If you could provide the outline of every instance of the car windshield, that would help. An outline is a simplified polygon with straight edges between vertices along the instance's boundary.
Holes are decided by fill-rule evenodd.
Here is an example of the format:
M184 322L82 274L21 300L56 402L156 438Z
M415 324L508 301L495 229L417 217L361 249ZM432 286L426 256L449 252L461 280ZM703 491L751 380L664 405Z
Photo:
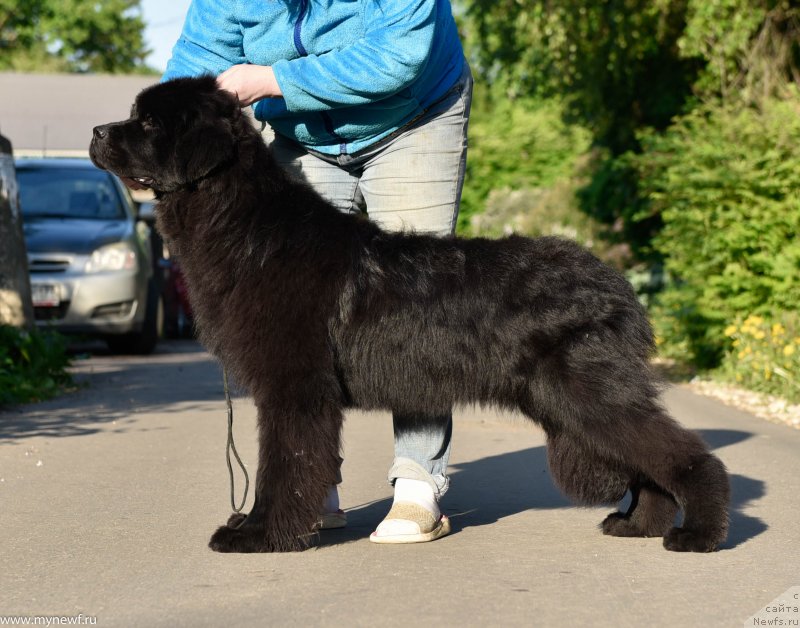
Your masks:
M17 176L20 194L20 204L24 219L39 217L71 218L108 220L125 218L125 213L117 191L110 176L102 171L82 168L58 167L40 167L25 166L17 168Z

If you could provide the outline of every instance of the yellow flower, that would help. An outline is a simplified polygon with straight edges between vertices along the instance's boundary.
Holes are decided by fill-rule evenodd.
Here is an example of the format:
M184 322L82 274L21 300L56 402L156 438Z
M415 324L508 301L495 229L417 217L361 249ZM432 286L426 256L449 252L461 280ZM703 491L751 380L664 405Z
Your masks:
M758 340L763 340L765 337L766 336L765 332L759 330L754 333L754 337Z
M732 346L736 347L740 346L741 342L739 339L735 339L732 344Z
M767 368L765 368L764 371L764 376L766 380L770 380L772 375L772 373L771 369Z
M780 323L776 323L772 325L772 335L775 336L780 336L784 334L786 330L785 329Z
M783 355L787 357L792 356L795 352L795 346L791 344L787 344L783 349Z
M738 330L737 326L735 325L729 325L724 331L725 336L730 337L732 337Z
M757 326L763 324L764 320L762 317L755 315L750 315L745 322L746 325L750 325Z

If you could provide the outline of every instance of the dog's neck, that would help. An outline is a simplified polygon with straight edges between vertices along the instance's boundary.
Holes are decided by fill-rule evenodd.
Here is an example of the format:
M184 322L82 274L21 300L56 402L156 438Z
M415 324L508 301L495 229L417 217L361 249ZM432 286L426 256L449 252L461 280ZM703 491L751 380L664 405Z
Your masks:
M237 143L233 156L221 162L204 175L192 181L184 182L173 188L158 188L154 190L158 204L159 228L162 234L181 248L191 245L198 229L206 233L204 239L208 240L208 231L215 231L222 240L235 223L266 224L279 217L270 212L271 207L259 203L258 198L267 199L276 194L292 194L288 190L294 185L306 187L292 181L289 176L277 163L259 133L246 121L237 131ZM209 206L208 198L214 198ZM197 213L204 208L206 213Z
M171 186L162 183L154 182L152 190L156 199L160 201L164 200L167 196L175 193L190 192L195 192L204 181L212 177L218 176L236 164L239 159L238 150L234 147L234 152L232 156L218 163L212 168L200 176L190 180L182 181Z

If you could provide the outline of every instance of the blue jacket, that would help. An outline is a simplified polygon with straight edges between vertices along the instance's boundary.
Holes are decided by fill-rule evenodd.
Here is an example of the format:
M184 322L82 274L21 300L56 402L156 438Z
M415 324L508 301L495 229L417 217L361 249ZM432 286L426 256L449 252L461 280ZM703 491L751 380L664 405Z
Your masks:
M450 89L462 72L465 60L448 0L192 0L181 37L174 48L163 79L210 73L216 75L235 64L249 63L272 66L284 98L267 98L254 104L255 118L269 123L275 131L317 151L328 154L355 153L410 122Z

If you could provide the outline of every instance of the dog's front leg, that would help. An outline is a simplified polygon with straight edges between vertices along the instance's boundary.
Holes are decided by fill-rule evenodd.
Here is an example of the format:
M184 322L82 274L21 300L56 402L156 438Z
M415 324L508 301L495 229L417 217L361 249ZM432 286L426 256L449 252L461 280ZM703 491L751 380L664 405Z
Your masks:
M322 504L329 488L335 481L338 471L342 415L341 408L320 402L314 403L308 398L289 403L284 398L279 404L263 403L258 405L260 447L254 506L248 516L232 515L227 524L218 529L211 538L209 545L215 552L263 552L298 551L306 548L312 540Z

